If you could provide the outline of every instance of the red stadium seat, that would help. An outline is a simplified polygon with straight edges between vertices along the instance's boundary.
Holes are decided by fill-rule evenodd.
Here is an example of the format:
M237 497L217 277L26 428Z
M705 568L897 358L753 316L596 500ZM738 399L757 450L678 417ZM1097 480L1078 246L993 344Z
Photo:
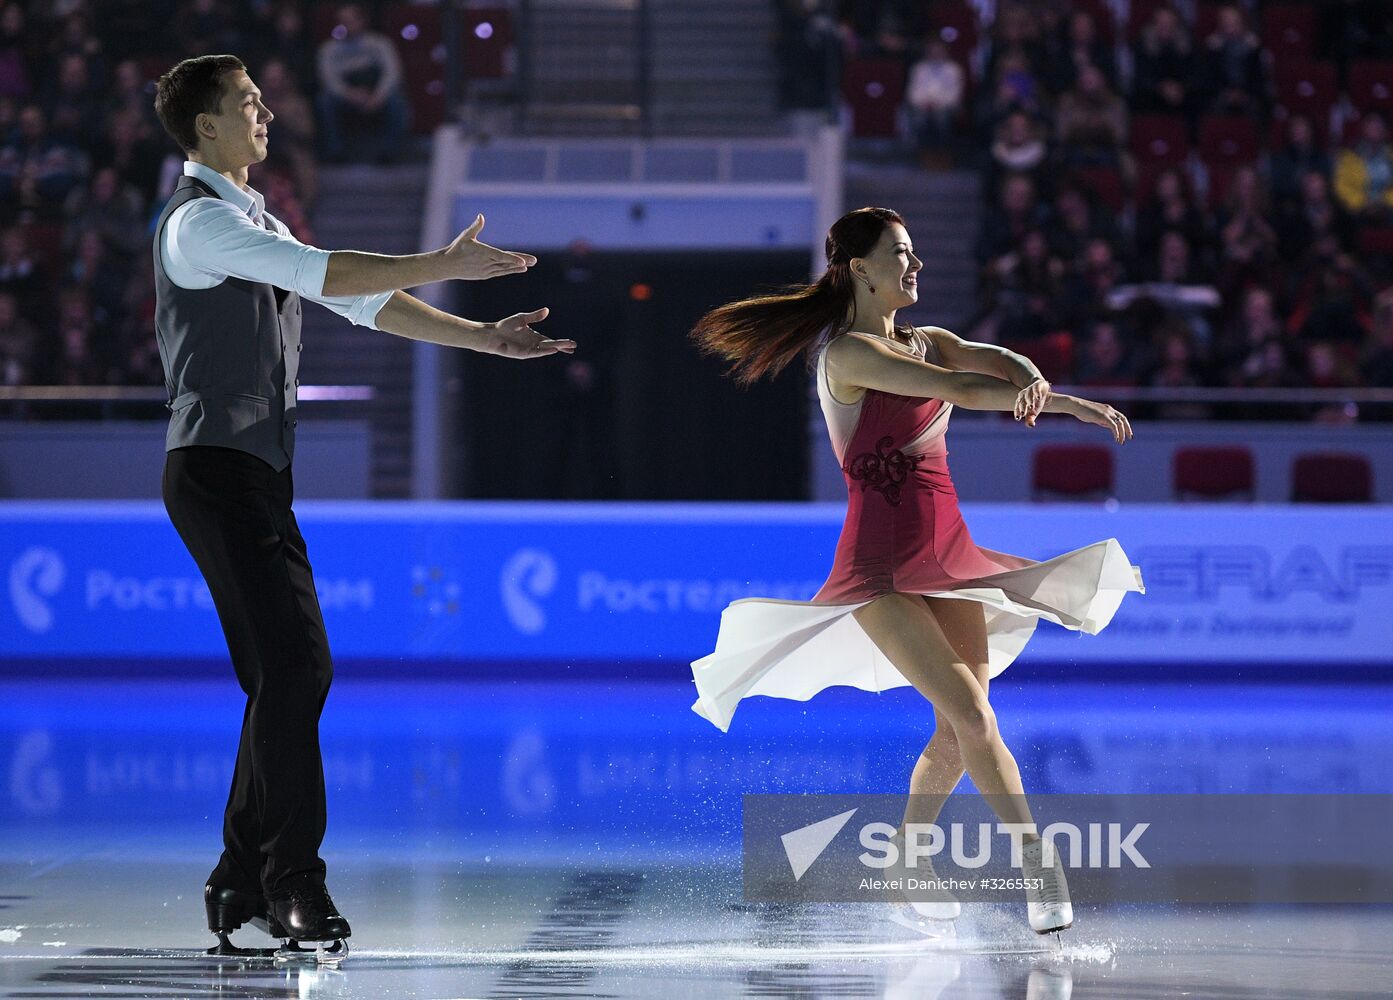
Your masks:
M852 135L859 138L895 138L898 134L899 110L903 99L906 81L904 64L899 60L880 58L857 58L846 64L842 80L842 92L852 111Z
M1072 380L1074 365L1074 341L1072 333L1062 330L1052 332L1040 338L1028 341L1017 341L1002 344L1006 348L1029 358L1049 382L1067 383Z
M444 43L440 7L433 5L398 3L388 7L384 13L382 31L395 45L401 62L406 94L412 110L412 130L418 134L429 134L444 121L446 114Z
M1198 499L1213 500L1227 499L1251 500L1255 492L1254 460L1251 452L1246 447L1214 446L1180 447L1175 453L1173 461L1173 486L1176 500Z
M1299 502L1372 502L1373 497L1371 464L1365 456L1358 454L1334 453L1304 453L1295 458L1292 470L1292 501Z
M967 68L979 41L979 26L976 11L964 0L943 0L933 4L928 17L928 32L942 40L948 47L953 59Z
M1131 0L1126 29L1127 44L1134 45L1140 38L1142 30L1149 22L1154 11L1158 8L1170 5L1170 0Z
M1203 50L1205 40L1217 30L1219 9L1227 4L1222 3L1210 2L1205 1L1197 4L1193 35L1196 50Z
M1281 4L1266 8L1262 14L1262 44L1279 64L1288 61L1305 62L1311 58L1317 31L1317 14L1314 6L1307 4Z
M1393 112L1393 61L1358 61L1351 64L1348 79L1348 90L1350 101L1360 112L1379 111L1387 115Z
M1258 129L1250 119L1244 117L1215 115L1201 119L1199 134L1199 154L1206 164L1212 166L1217 164L1234 165L1253 162L1257 159L1260 147Z
M498 80L512 75L514 62L515 29L511 10L501 6L487 7L471 7L461 11L462 31L461 53L464 75L471 80Z
M1357 240L1357 244L1361 253L1367 257L1393 257L1393 227L1366 224L1359 229Z
M1106 0L1074 0L1073 9L1087 12L1092 16L1100 39L1109 45L1115 42L1117 35L1117 24L1114 14Z
M1044 445L1035 450L1032 459L1032 493L1035 500L1057 499L1093 500L1111 497L1114 492L1113 453L1103 445Z
M1184 117L1167 115L1137 115L1132 122L1130 146L1133 155L1139 163L1169 165L1178 165L1184 162L1189 152L1188 128Z
M1077 168L1071 172L1072 178L1082 187L1096 195L1100 202L1113 212L1120 212L1125 208L1126 200L1125 184L1120 170L1114 167L1102 166L1098 167Z
M1338 98L1338 85L1335 65L1320 62L1296 63L1279 63L1275 67L1275 77L1278 103L1292 114L1306 114L1319 124L1328 119L1330 109Z

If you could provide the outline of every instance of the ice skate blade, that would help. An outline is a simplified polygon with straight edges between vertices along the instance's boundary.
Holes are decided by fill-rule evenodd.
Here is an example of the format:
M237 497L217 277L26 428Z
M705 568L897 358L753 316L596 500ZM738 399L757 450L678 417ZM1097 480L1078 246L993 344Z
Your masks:
M956 938L956 923L950 919L935 919L924 916L916 911L911 903L890 903L887 915L888 920L914 931L928 940Z
M266 948L242 948L232 944L226 933L218 933L218 944L206 950L205 954L209 956L248 959L268 959L274 956L276 949Z
M335 939L330 942L313 942L313 949L301 948L301 942L290 940L273 954L276 964L302 964L337 965L348 956L349 947L345 939Z

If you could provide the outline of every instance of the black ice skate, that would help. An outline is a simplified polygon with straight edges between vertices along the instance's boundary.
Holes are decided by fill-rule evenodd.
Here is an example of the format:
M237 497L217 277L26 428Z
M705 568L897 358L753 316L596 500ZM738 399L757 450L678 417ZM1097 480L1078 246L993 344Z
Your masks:
M270 918L267 902L260 893L250 893L208 884L205 888L205 906L209 930L218 936L218 944L208 950L208 954L217 956L272 957L276 949L253 949L239 948L230 942L229 935L248 922L272 937L283 938L287 936L280 924Z
M282 931L277 935L285 939L285 944L275 955L276 961L311 960L324 963L337 963L349 954L346 939L352 934L349 924L337 911L324 885L320 883L307 881L268 901L269 920ZM305 943L313 943L313 951L300 946Z

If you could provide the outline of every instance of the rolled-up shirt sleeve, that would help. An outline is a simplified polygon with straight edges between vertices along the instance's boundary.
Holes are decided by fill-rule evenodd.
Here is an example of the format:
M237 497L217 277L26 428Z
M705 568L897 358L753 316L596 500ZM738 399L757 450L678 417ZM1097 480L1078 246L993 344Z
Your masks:
M215 278L231 276L281 287L335 311L357 325L375 327L374 318L392 293L364 296L327 297L322 294L330 253L298 241L281 222L268 214L273 229L267 229L253 221L246 213L217 198L198 198L170 218L167 235L172 249L192 268Z
M326 296L322 295L323 279L322 273L319 281L320 291L315 294L300 292L303 297L322 305L347 319L355 325L366 326L376 330L375 316L395 293L390 291L368 295L354 296ZM289 239L294 239L286 225L268 213L268 217L278 233ZM326 270L329 252L321 251L324 255L324 266Z

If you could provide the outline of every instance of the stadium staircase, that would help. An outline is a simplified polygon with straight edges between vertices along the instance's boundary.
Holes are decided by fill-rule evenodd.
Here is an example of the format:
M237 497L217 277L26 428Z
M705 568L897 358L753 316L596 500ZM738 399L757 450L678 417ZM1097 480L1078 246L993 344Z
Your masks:
M567 0L534 0L528 13L531 48L526 58L528 99L521 126L523 133L548 136L642 135L644 131L642 97L647 77L651 134L726 136L768 134L782 129L777 108L777 70L771 40L775 28L773 5L737 0L620 0L602 3ZM646 37L650 59L642 57Z
M325 309L313 305L303 311L303 334L307 347L301 379L306 384L371 386L375 394L373 401L334 407L336 413L370 420L372 429L371 492L377 498L405 498L411 496L412 341L356 326ZM320 173L320 194L312 218L315 242L322 247L395 254L414 253L420 251L420 231L428 168L425 164L389 167L324 167Z
M977 288L977 273L974 250L980 226L980 181L976 174L967 170L933 173L917 168L850 162L845 165L845 210L869 206L890 207L902 214L923 267L918 277L918 304L898 314L901 320L916 326L937 325L962 333L961 327L974 310Z

